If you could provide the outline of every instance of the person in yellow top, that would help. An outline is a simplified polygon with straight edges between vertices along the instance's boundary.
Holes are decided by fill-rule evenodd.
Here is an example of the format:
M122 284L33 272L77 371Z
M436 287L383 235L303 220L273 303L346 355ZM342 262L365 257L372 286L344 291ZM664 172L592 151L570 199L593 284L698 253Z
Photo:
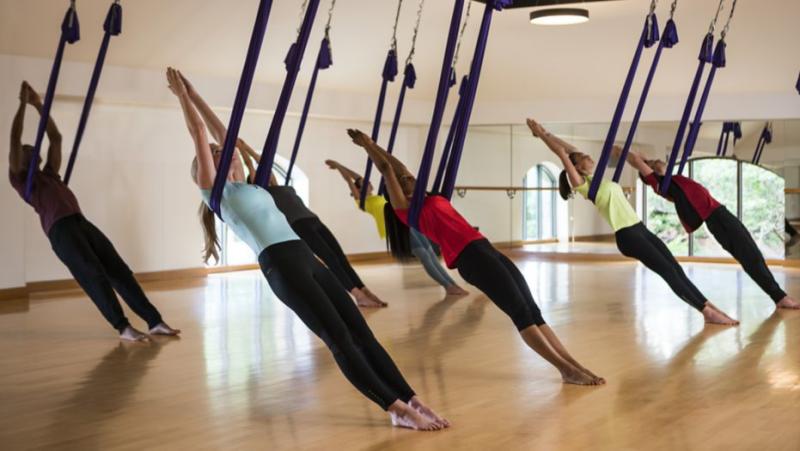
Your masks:
M702 313L707 323L729 325L737 325L738 321L734 320L711 303L688 278L680 265L664 243L644 226L619 185L613 181L603 180L600 186L594 203L600 213L614 231L617 247L623 255L636 259L663 278L674 292L684 301ZM571 197L573 192L577 192L587 199L595 163L590 156L580 152L573 146L551 134L533 119L528 119L527 123L534 137L540 138L561 161L565 169L559 176L559 191L562 198L566 200Z
M398 220L393 222L392 227L402 227L408 230L408 234L393 234L395 235L408 235L408 246L411 252L422 264L427 274L445 289L448 296L460 296L468 294L467 290L462 289L451 277L441 263L428 239L416 230L407 227ZM375 223L378 234L382 240L387 238L387 225L385 217L385 208L387 201L383 195L375 195L371 184L369 184L364 211L372 217ZM363 178L357 173L334 160L325 160L326 165L331 169L337 170L347 183L353 197L358 207Z

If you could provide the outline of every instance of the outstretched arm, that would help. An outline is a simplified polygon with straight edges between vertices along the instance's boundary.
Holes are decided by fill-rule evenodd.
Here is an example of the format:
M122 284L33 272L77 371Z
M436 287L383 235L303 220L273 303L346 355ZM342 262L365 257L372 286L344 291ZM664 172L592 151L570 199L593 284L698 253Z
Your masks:
M23 132L25 111L28 100L27 82L23 82L20 91L19 98L20 102L16 113L13 120L10 139L9 162L9 171L14 174L19 174L25 171L24 163L25 159L23 153L23 148L21 140Z
M574 147L570 146L563 146L563 141L555 137L544 129L539 123L532 119L528 119L527 123L534 136L540 138L554 154L558 157L567 173L571 186L576 187L584 183L584 177L578 171L570 159L569 154L576 151Z
M337 161L328 159L324 163L330 168L338 171L340 175L346 182L351 192L351 195L358 200L360 197L360 190L356 184L356 181L362 178L359 174L346 167Z
M185 76L180 71L176 71L186 88L189 98L203 119L211 134L215 141L221 145L224 141L227 133L226 127L216 114Z
M50 115L47 119L46 133L48 138L49 144L46 166L56 173L60 170L61 162L61 153L62 137L53 119ZM30 85L26 84L28 91L28 102L38 111L41 117L43 109L43 104L41 98Z
M216 175L216 171L205 125L200 115L195 108L190 98L186 87L178 72L172 68L168 68L167 75L170 90L178 97L184 116L185 121L190 134L195 144L195 149L198 167L197 176L197 180L198 186L202 189L211 189L214 184L214 179Z
M629 150L626 160L627 163L633 167L639 172L642 177L646 177L654 172L646 163L644 159L636 152L632 150ZM621 148L617 146L613 146L613 153L616 157L620 157L622 152Z
M348 129L348 133L354 143L364 148L374 163L376 168L380 171L384 178L388 195L393 207L399 209L405 209L409 208L409 202L399 182L398 177L392 164L388 157L388 153L377 145L369 136L358 130Z

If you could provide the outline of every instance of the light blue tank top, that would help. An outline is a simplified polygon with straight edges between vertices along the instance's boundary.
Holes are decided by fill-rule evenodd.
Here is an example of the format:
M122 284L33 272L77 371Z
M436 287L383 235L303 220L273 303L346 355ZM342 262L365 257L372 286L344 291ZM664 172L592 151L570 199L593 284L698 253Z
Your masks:
M228 182L225 186L221 202L222 218L238 237L246 243L258 255L266 248L275 244L300 239L291 228L284 214L279 210L270 194L259 186L244 183ZM210 205L211 190L200 190L206 204Z

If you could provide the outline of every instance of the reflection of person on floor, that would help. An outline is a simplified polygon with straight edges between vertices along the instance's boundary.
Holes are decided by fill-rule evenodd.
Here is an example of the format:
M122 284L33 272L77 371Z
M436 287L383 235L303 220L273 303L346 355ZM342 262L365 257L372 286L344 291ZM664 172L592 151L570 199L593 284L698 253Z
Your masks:
M36 161L30 204L40 217L41 225L56 255L65 265L108 322L119 332L121 340L143 341L148 339L147 335L133 328L125 316L115 293L119 293L130 308L146 322L151 335L178 335L180 331L169 327L163 320L159 312L146 296L127 265L108 238L83 215L75 195L61 179L58 172L61 164L61 135L52 117L48 117L46 130L50 143L44 168L40 169L41 161ZM12 186L24 198L28 169L33 153L33 146L21 144L26 106L30 103L41 115L43 107L40 97L27 82L22 82L19 107L13 121L9 159L9 178Z
M110 419L118 412L129 407L139 385L163 347L174 340L160 337L147 344L120 343L113 347L80 382L74 390L74 394L55 411L52 427L46 435L46 446L52 448L59 444L85 450L101 449L99 426Z
M713 197L705 187L690 178L674 174L667 193L661 193L661 183L666 170L666 163L660 160L646 160L634 151L630 151L626 161L637 170L644 182L651 186L656 193L673 203L686 232L691 234L705 223L717 242L737 260L745 271L775 303L777 308L800 309L800 303L788 296L775 280L767 265L761 252L751 235L739 219Z

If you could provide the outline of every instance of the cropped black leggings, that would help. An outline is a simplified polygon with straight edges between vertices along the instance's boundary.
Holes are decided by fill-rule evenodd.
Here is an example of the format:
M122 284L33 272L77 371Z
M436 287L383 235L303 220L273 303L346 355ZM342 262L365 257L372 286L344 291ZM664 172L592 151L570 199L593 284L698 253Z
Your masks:
M297 314L304 324L326 344L344 375L358 390L385 410L396 400L409 401L415 394L390 357L373 335L362 315L330 271L317 260L304 241L294 240L275 244L265 249L259 256L260 266L270 286L279 299Z
M777 283L767 265L763 255L749 232L737 217L728 211L726 207L720 206L705 220L709 230L722 247L732 255L741 265L745 271L773 301L777 303L786 296L785 292Z
M127 265L117 252L113 245L101 231L79 213L58 220L51 228L48 235L52 248L58 257L67 267L75 279L94 303L108 322L121 333L130 323L124 314L114 290L120 294L128 306L152 328L162 322L162 318L155 306L149 301Z
M657 273L681 299L696 309L700 311L704 308L707 300L704 296L688 278L680 265L665 244L655 235L651 232L641 223L621 229L615 233L617 247L623 255L639 260L647 267Z
M330 230L317 218L307 218L298 220L291 224L292 228L314 253L318 257L322 260L348 292L356 288L364 288L363 283L351 265L339 243Z
M524 277L514 263L490 244L488 240L482 239L474 241L467 245L457 258L456 265L460 275L469 283L475 286L488 296L498 307L510 317L519 331L523 330L533 325L541 326L545 324L540 310L536 304Z

